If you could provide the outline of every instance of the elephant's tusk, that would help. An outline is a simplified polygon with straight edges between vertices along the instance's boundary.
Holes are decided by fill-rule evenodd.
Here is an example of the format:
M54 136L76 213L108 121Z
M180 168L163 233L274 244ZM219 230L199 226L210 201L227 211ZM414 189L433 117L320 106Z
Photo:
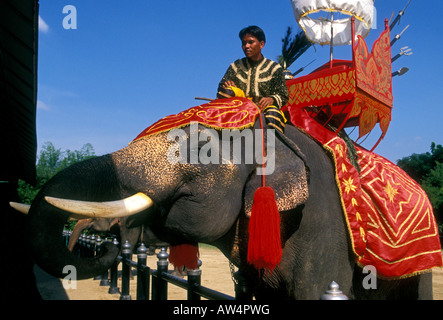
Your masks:
M9 202L10 206L16 210L24 214L28 214L30 209L31 205L25 204L14 202Z
M31 207L31 205L14 202L9 202L10 206L16 210L26 215L29 214L29 211ZM74 220L83 219L83 217L81 216L76 216L74 217L70 217L69 220Z
M133 215L147 209L153 205L153 200L149 197L142 193L138 193L125 199L115 201L103 202L95 202L75 200L70 200L57 198L46 196L45 200L52 205L60 209L73 213L82 217L83 218L118 218Z

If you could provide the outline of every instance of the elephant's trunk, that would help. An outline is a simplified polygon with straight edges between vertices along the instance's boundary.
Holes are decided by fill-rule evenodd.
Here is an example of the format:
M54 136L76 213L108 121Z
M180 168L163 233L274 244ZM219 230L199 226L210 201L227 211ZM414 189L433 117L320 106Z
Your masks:
M32 208L29 217L29 224L28 233L30 241L29 245L35 261L43 270L57 277L63 278L73 271L66 266L74 266L76 274L70 274L70 278L85 279L90 278L96 275L103 274L112 264L120 251L117 247L109 243L102 245L99 256L92 258L80 258L71 253L62 240L62 232L65 224L69 215L51 206L42 200L35 211ZM46 227L51 224L51 228Z
M87 160L72 166L59 173L47 183L37 196L32 205L28 215L28 240L31 253L35 261L43 270L57 277L66 277L68 272L72 273L72 266L75 267L76 274L70 274L71 278L83 279L102 274L111 266L119 252L117 247L109 243L102 245L99 255L93 258L79 258L67 249L62 234L66 221L71 217L69 213L50 204L45 200L45 196L51 196L59 198L82 199L90 201L107 201L121 198L129 194L123 194L115 172L115 168L110 155ZM69 270L65 268L71 266Z

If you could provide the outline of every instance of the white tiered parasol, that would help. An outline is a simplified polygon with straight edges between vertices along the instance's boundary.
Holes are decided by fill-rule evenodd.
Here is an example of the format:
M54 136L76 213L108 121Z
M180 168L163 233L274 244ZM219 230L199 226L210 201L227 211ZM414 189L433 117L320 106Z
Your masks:
M355 17L355 35L367 36L372 26L374 15L374 0L291 0L294 13L296 19L301 28L305 31L306 35L311 42L323 45L329 45L333 46L342 45L349 45L352 43L351 20L351 16Z

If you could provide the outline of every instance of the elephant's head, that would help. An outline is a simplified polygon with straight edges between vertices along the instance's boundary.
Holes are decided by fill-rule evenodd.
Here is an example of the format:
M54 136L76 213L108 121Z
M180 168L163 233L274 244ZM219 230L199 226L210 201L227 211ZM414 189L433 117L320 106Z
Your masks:
M176 131L164 132L138 139L117 152L76 164L59 173L45 185L32 204L29 215L29 236L31 248L37 263L49 272L62 277L65 265L76 265L78 278L88 277L102 272L110 266L119 250L107 244L97 258L80 259L72 255L61 240L63 226L70 215L79 218L102 217L109 218L133 215L134 220L149 227L157 238L172 245L188 243L195 244L199 242L215 244L228 255L235 245L242 250L247 242L247 236L237 222L244 221L243 225L247 225L255 190L263 184L263 176L257 174L264 168L256 155L252 156L257 148L258 154L263 151L254 132L262 133L258 120L253 128L240 131L229 131L225 137L221 132L208 129L200 125L192 125ZM279 212L290 210L307 200L307 172L303 160L284 142L277 138L272 141L272 131L265 130L267 141L266 147L268 160L265 171L266 184L274 189Z

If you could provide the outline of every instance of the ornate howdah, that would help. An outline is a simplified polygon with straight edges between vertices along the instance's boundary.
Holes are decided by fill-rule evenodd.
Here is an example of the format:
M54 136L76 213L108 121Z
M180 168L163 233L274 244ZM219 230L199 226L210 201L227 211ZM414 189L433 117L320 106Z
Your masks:
M346 127L359 126L359 138L369 133L379 123L382 134L379 141L386 135L391 119L391 112L393 105L390 36L388 27L375 42L371 54L363 38L358 35L358 42L353 49L353 61L343 60L335 60L331 63L329 62L308 75L289 80L287 84L290 96L288 106L303 108L309 110L311 116L324 124L328 122L337 128L337 132Z

